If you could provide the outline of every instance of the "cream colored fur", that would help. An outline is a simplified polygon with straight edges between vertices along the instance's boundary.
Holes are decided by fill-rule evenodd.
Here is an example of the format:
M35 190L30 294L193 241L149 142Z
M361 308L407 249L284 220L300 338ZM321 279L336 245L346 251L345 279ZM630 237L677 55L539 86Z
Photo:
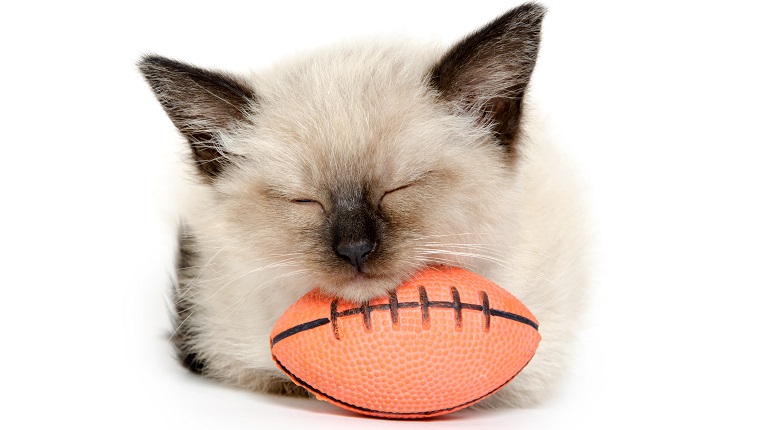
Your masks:
M342 46L278 64L267 71L247 78L257 94L254 125L229 132L221 140L228 151L240 156L214 185L196 185L183 216L195 239L194 267L181 274L184 287L175 298L191 302L190 347L207 363L204 374L252 390L286 392L293 387L275 367L269 352L269 334L278 316L301 295L317 285L345 298L360 300L383 293L422 266L443 263L466 267L500 284L521 299L538 318L543 339L534 360L508 386L480 406L527 405L544 398L564 369L579 316L585 283L583 220L578 208L574 175L551 144L543 126L528 109L520 139L520 157L513 167L505 163L488 130L467 115L447 109L424 83L426 73L443 52L399 43ZM318 224L323 212L318 205L292 203L293 199L327 200L326 189L350 185L362 180L371 181L377 194L412 182L416 185L386 196L382 203L400 212L423 211L422 216L398 243L400 251L383 279L348 279L321 269L312 243L300 236L299 228Z

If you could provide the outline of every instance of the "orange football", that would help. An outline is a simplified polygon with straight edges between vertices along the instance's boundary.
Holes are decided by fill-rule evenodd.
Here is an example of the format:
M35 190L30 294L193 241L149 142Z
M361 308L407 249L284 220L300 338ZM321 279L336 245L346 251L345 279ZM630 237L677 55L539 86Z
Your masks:
M426 269L399 287L395 293L361 305L325 297L316 289L305 295L285 312L276 324L271 336L272 355L276 363L294 382L315 394L317 398L359 413L388 418L425 418L459 410L483 399L507 384L532 358L540 342L537 320L524 305L508 292L484 278L461 268L435 267Z

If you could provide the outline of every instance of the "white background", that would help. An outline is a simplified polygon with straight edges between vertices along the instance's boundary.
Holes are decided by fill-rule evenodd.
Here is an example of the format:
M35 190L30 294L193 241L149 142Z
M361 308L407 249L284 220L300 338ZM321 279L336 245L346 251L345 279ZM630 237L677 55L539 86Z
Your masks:
M263 67L278 58L349 37L403 33L420 40L450 43L508 9L508 2L333 2L157 2L134 1L117 6L111 2L4 3L0 10L0 146L0 253L0 394L0 428L76 427L81 428L509 428L760 428L757 415L760 235L760 180L758 10L757 2L702 4L698 2L550 2L540 60L533 83L534 93L552 118L561 143L576 161L587 183L591 224L596 233L594 291L576 362L560 391L542 407L494 412L463 411L431 422L392 422L358 417L321 402L277 398L236 390L192 376L173 361L166 308L178 192L177 169L181 141L133 66L142 53L155 52L203 65L242 71Z

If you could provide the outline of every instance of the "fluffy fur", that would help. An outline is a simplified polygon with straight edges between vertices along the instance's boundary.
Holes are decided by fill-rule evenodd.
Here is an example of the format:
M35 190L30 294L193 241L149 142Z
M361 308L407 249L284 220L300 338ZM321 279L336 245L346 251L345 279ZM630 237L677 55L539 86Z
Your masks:
M174 340L182 360L190 369L212 378L257 391L305 394L274 367L269 350L269 334L276 320L289 305L317 285L330 294L357 301L381 295L424 266L442 264L465 267L500 284L521 299L538 318L543 339L535 358L513 382L479 406L526 405L540 400L562 371L577 320L585 281L582 260L583 237L572 175L550 144L535 116L526 114L525 93L537 54L543 8L529 4L508 13L445 52L399 43L340 46L281 63L253 76L242 77L213 72L154 56L144 58L139 67L172 120L187 139L198 174L195 209L187 211L180 241L180 260L174 299L177 313ZM362 255L363 266L349 260L339 251L345 242L371 244L372 250Z

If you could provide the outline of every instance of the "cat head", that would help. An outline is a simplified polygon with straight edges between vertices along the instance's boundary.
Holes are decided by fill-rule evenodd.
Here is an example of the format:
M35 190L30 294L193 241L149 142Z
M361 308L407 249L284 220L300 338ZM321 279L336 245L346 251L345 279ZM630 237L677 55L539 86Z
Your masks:
M200 68L157 56L145 56L138 66L171 120L188 142L198 177L213 191L215 240L234 250L242 264L259 265L261 259L293 266L327 291L358 302L383 294L426 264L468 264L474 246L494 240L507 243L512 181L521 159L521 125L524 95L536 60L544 8L532 3L515 8L442 53L396 45L342 46L276 65L267 71L246 77ZM483 261L497 257L479 248Z

